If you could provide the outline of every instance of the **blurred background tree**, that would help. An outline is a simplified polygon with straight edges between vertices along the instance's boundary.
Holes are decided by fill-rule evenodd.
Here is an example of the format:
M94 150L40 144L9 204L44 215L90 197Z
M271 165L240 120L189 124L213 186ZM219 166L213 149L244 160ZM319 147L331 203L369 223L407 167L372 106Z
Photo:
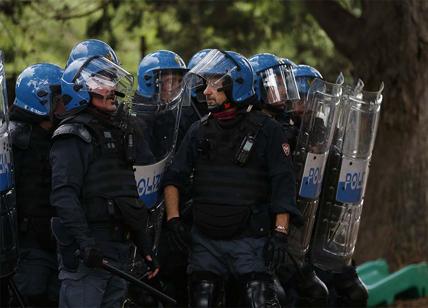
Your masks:
M145 54L162 48L175 51L188 61L193 54L202 49L215 47L240 52L247 57L259 52L272 52L280 56L289 58L298 63L306 63L320 69L326 77L334 78L342 70L349 75L351 63L335 51L334 45L307 10L300 2L264 1L229 1L173 0L161 1L75 0L58 1L54 0L34 0L28 1L0 0L0 46L5 51L8 76L19 74L28 64L45 61L52 62L64 67L71 48L80 41L87 38L99 38L110 44L118 54L123 65L129 72L136 73L139 61Z
M427 120L428 82L428 2L417 0L376 0L287 1L271 0L248 1L242 0L130 0L126 1L114 0L0 0L0 48L5 51L10 99L13 100L13 90L15 77L28 65L39 62L51 62L64 66L71 48L78 42L88 38L99 38L109 43L116 51L125 69L135 74L140 60L147 53L160 49L174 50L187 61L196 52L204 48L219 48L238 51L247 57L259 52L271 52L300 64L305 63L318 68L327 80L334 80L341 70L345 75L347 83L361 76L369 90L377 90L381 81L385 82L384 100L381 121L369 178L356 256L358 262L384 256L396 266L426 258L428 254L428 154Z

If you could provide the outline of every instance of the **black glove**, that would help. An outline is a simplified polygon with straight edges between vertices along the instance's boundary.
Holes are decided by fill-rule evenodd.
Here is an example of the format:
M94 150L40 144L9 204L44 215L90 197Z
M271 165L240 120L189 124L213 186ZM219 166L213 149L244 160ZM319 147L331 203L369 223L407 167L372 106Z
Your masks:
M90 268L101 267L102 265L103 257L103 253L97 248L93 246L88 246L84 248L83 247L83 252L81 256L85 265Z
M288 256L287 249L287 236L285 233L274 231L270 237L265 245L264 250L265 265L271 270L275 270L281 265L283 264Z
M158 268L160 267L159 261L158 260L154 255L150 255L151 261L144 257L144 259L149 271L153 271Z
M168 234L168 238L170 245L178 250L183 253L187 253L190 249L190 245L191 241L190 234L181 221L179 217L175 217L167 221L167 226L169 230Z

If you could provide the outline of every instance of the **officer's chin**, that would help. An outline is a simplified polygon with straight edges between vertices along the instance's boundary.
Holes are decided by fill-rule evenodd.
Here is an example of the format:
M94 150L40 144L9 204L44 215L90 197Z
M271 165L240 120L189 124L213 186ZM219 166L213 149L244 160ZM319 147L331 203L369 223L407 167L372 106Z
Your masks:
M221 104L219 104L214 100L207 100L207 105L208 109L213 109L219 106Z

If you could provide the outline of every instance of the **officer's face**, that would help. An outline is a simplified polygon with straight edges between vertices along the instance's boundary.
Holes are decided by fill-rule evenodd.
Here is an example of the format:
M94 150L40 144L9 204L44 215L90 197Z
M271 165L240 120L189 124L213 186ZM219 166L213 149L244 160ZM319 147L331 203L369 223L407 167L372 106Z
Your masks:
M301 99L293 103L293 112L297 115L301 117L303 116L304 110L304 99L302 98ZM301 96L305 94L301 94L300 94Z
M206 99L208 106L222 105L227 99L226 95L223 90L219 90L222 86L220 82L211 79L207 79L206 82L207 85L203 93L206 97Z
M160 84L160 100L163 102L168 103L174 99L176 97L180 90L182 81L182 75L178 73L169 73L163 75Z
M90 77L86 82L89 90L91 94L91 102L93 106L102 111L107 112L112 112L116 111L117 107L116 94L116 84L109 78L105 76L98 75Z
M98 93L92 93L92 99L91 101L94 106L98 109L102 111L111 113L116 111L117 109L116 95L115 95L114 91L110 90L111 91L106 91L105 95L101 95Z
M275 80L270 82L272 84L266 88L267 102L271 105L279 109L284 109L287 97L287 89L283 79L281 75L275 75Z

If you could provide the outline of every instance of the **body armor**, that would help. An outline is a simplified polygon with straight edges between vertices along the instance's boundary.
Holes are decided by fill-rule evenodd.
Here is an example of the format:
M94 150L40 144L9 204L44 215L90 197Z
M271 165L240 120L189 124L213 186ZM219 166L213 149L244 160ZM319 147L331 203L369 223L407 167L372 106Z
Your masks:
M104 213L108 216L112 215L114 204L114 200L121 197L138 198L137 190L132 165L133 162L127 160L126 145L126 130L109 122L105 122L88 113L82 113L72 118L64 120L54 133L53 138L66 134L73 134L79 136L83 140L93 146L93 157L85 177L82 186L82 205L85 207L88 221L104 221L110 218L99 214ZM107 206L107 211L102 208Z
M261 207L265 207L267 213L267 203L270 197L266 166L264 162L257 158L254 152L250 153L245 164L237 164L234 160L243 140L249 136L256 136L267 116L257 112L246 114L236 119L230 127L222 127L220 123L214 119L210 118L200 128L198 135L198 157L195 164L194 179L194 192L193 196L194 202L194 224L209 237L229 238L240 233L248 226L248 222L253 211L265 212ZM260 218L269 220L268 216L261 213ZM257 145L256 139L253 146Z

